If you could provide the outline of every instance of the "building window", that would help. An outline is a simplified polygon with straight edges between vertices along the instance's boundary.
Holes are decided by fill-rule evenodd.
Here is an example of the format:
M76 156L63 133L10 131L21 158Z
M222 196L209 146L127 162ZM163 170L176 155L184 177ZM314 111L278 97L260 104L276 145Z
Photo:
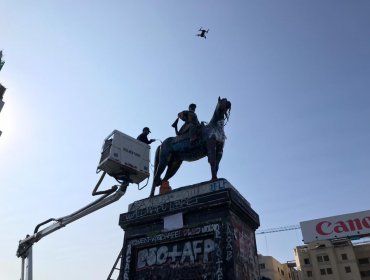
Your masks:
M310 260L308 258L304 258L304 264L309 265L310 264Z
M321 256L317 256L317 261L320 262L328 262L329 260L329 256L328 255L325 255Z
M300 252L303 253L307 253L308 249L306 248L302 248L304 249L300 249Z
M307 271L307 277L312 277L313 273L312 275L312 271Z
M281 270L281 273L284 277L284 272L285 271Z
M358 259L359 264L369 264L369 258L360 258L362 259Z
M320 269L320 274L322 275L326 275L326 270L324 269Z
M348 260L347 254L341 254L342 260Z
M335 242L332 242L332 244L336 247L341 247L348 246L350 245L349 241L339 241Z
M361 277L366 277L370 276L370 270L366 271L360 271Z
M260 263L262 264L259 264L260 269L265 269L265 263Z
M326 271L328 275L330 274L334 274L333 273L331 268L327 268Z
M350 266L346 266L345 269L346 274L347 273L351 273L351 267Z

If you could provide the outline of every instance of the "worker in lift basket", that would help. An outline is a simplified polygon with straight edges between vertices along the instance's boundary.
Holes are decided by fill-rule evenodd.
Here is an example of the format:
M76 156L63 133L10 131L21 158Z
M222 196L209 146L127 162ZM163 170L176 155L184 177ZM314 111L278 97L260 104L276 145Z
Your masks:
M144 127L143 130L143 131L137 138L137 140L141 141L147 144L150 144L156 140L154 139L152 139L148 140L148 137L147 137L149 133L151 133L150 129L148 127Z

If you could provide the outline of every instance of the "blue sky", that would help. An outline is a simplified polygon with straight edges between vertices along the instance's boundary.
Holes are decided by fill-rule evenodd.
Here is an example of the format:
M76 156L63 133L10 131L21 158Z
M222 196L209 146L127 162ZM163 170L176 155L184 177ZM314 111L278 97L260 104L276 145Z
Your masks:
M171 126L178 112L195 102L199 120L209 121L219 96L228 98L232 103L231 118L225 129L227 138L218 177L224 177L242 193L259 215L263 229L297 224L301 221L365 210L369 210L370 154L370 2L366 0L352 1L331 0L323 1L262 0L258 1L112 1L20 1L0 0L0 45L6 62L0 74L0 82L8 88L4 97L5 105L0 115L0 129L3 133L0 139L0 220L2 232L0 239L0 268L3 279L19 278L21 261L15 257L18 241L31 233L37 224L51 217L57 218L71 213L92 201L91 192L99 177L95 172L103 139L115 128L136 138L145 125L151 128L151 137L163 140L175 134ZM148 187L140 191L133 184L120 201L84 218L45 238L34 245L34 278L42 280L53 279L104 279L108 274L122 245L123 232L118 225L119 214L126 212L128 203L147 197L150 191ZM258 252L273 256L282 262L294 259L292 248L303 243L300 230L257 236ZM185 186L210 179L210 170L206 158L197 162L185 163L171 181L172 187ZM200 27L211 29L206 40L195 36ZM152 144L152 158L159 141ZM115 182L107 178L105 184L109 187Z

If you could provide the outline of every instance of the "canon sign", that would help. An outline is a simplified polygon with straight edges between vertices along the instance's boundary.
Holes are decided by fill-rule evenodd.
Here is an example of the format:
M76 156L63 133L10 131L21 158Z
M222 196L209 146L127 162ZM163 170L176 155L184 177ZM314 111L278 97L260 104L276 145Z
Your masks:
M304 243L308 243L313 241L322 240L326 240L347 237L353 237L370 236L370 211L364 211L355 213L337 216L329 217L315 220L300 222Z

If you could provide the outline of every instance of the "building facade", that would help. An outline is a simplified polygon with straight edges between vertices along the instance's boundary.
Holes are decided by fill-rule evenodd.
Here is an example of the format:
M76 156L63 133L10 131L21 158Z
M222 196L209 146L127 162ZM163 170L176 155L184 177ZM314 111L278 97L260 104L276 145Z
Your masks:
M354 250L357 260L360 272L361 278L362 279L370 280L370 244L362 244L364 245L360 245L354 246Z
M340 239L338 240L324 240L310 243L306 245L296 247L294 250L295 259L300 280L314 280L318 279L333 280L370 280L370 244L355 245L348 239Z
M271 256L264 256L260 254L259 253L258 257L261 279L266 280L299 280L297 272L294 268L295 264L289 263L283 264L281 263Z

